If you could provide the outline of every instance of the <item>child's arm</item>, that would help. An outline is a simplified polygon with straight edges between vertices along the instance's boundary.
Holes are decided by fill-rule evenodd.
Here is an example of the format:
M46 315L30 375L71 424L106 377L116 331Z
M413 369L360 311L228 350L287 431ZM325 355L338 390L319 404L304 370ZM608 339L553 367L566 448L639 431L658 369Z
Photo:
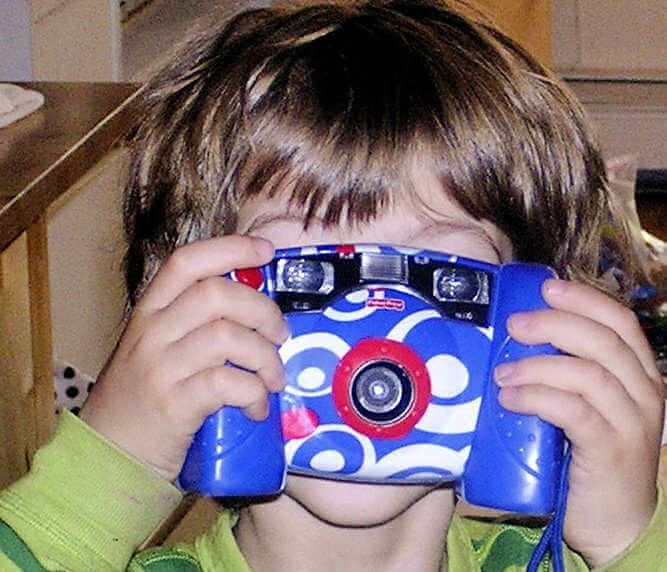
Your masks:
M545 283L543 294L552 309L526 314L517 314L509 319L509 334L518 341L529 344L551 343L567 355L533 357L496 369L496 381L503 387L500 396L502 405L517 412L534 414L563 428L572 444L573 457L570 469L570 486L564 533L569 546L581 553L592 567L613 560L637 539L650 521L656 506L656 481L664 403L661 379L650 348L633 313L625 307L593 288L574 282L551 280Z
M75 571L84 570L124 570L137 547L181 501L182 495L172 484L157 476L152 470L120 450L67 411L63 411L53 439L35 454L29 474L0 493L0 517L10 528L0 526L0 552L10 556L23 546L23 552L31 551L46 569Z
M267 297L247 287L220 277L234 268L262 265L272 258L273 249L269 241L235 236L198 242L181 248L164 264L138 304L117 347L82 412L82 416L97 432L71 415L64 414L54 440L38 451L30 475L0 493L0 516L20 535L39 559L58 569L124 569L135 547L178 503L182 495L169 482L176 478L193 435L208 414L225 404L243 406L251 417L259 419L265 415L267 391L282 389L283 368L275 347L288 333L279 308ZM229 361L245 367L246 371L224 365ZM0 552L5 548L0 534Z
M102 373L81 413L81 418L100 433L171 481L177 477L194 434L207 416L224 405L241 406L249 417L260 421L267 416L267 392L281 390L285 384L284 370L275 346L288 336L287 326L277 305L267 297L242 284L221 277L233 269L257 266L267 263L273 256L273 246L267 240L236 236L230 236L189 244L176 251L163 266L151 283L136 307L116 351ZM241 368L228 367L229 361Z

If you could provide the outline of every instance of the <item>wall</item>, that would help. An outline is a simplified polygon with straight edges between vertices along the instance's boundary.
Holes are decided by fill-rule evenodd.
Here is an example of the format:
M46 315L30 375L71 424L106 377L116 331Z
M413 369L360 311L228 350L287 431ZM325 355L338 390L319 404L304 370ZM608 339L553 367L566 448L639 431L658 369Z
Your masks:
M554 67L561 76L570 79L598 131L604 153L607 158L625 154L638 154L639 168L667 168L667 162L667 65L667 0L559 0L553 3L553 43Z
M0 4L0 81L5 82L25 81L31 79L30 16L30 10L27 0L14 0L6 1L2 0Z
M666 54L667 24L667 0L559 0L553 2L553 31L554 65L563 75L572 76L643 79L667 79L667 58Z
M576 80L569 83L584 105L597 130L605 159L628 154L638 155L638 167L652 169L667 168L667 148L664 144L667 140L667 82L609 82Z
M121 331L124 303L124 293L121 270L123 251L121 208L122 157L120 151L111 153L92 169L50 209L48 223L49 257L49 274L52 301L51 310L53 329L53 353L55 358L72 364L85 374L96 377L112 350Z
M32 22L32 56L33 76L34 80L57 81L117 81L120 77L121 42L120 37L120 9L118 0L31 0Z
M120 218L119 178L120 162L117 155L110 155L73 187L50 211L48 231L54 357L74 364L85 374L96 376L115 344L123 314L123 293L120 270L122 236ZM32 76L35 81L117 81L120 77L120 9L119 0L0 0L0 7L20 1L25 5L28 35L28 61L32 63Z

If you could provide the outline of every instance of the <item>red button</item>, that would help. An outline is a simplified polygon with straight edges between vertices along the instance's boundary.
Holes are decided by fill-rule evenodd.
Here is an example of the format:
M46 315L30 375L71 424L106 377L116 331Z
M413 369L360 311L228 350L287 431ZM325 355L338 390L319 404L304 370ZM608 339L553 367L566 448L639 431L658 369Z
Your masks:
M346 255L354 254L356 251L355 245L351 244L346 244L344 245L340 245L336 246L336 253Z
M233 276L236 281L244 284L258 291L262 287L264 280L262 271L258 268L254 267L254 268L239 269L234 271Z
M283 412L281 416L284 440L305 438L314 433L319 425L319 419L316 413L309 409L300 407Z

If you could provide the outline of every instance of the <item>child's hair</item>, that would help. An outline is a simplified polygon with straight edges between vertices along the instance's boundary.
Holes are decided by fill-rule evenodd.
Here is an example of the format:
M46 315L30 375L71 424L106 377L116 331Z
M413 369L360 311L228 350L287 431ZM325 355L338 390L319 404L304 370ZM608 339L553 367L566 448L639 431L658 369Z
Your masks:
M222 27L196 38L146 87L139 122L130 140L131 162L125 200L126 229L129 245L126 260L126 280L131 307L159 265L178 245L235 231L238 208L250 198L288 192L293 207L302 209L305 226L317 214L326 224L337 225L342 214L353 224L370 221L391 203L411 192L415 167L432 171L442 184L437 191L450 194L471 216L492 222L511 238L517 259L551 264L561 276L596 282L602 226L610 224L619 240L620 269L633 276L623 223L615 221L603 163L580 106L565 87L517 45L480 18L471 19L441 0L373 0L366 2L326 3L297 8L261 8L240 13Z

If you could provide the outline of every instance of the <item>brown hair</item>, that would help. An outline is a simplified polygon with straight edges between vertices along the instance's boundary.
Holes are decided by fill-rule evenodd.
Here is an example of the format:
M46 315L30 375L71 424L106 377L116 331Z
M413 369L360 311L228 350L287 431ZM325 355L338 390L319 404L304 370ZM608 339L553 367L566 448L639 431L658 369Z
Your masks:
M336 224L344 211L352 223L369 221L402 193L410 192L410 167L417 164L432 170L450 195L473 217L490 220L511 238L517 259L549 264L564 276L596 282L602 224L616 225L615 235L621 238L619 267L633 276L624 227L614 221L604 166L580 106L566 88L518 46L481 19L471 19L447 3L434 0L373 0L366 2L327 3L295 8L252 9L239 14L221 27L194 39L146 88L140 120L130 141L131 161L125 199L127 239L126 282L131 306L159 265L178 245L235 231L237 209L250 198L288 188L293 205L303 208L305 226L317 211L327 224Z

